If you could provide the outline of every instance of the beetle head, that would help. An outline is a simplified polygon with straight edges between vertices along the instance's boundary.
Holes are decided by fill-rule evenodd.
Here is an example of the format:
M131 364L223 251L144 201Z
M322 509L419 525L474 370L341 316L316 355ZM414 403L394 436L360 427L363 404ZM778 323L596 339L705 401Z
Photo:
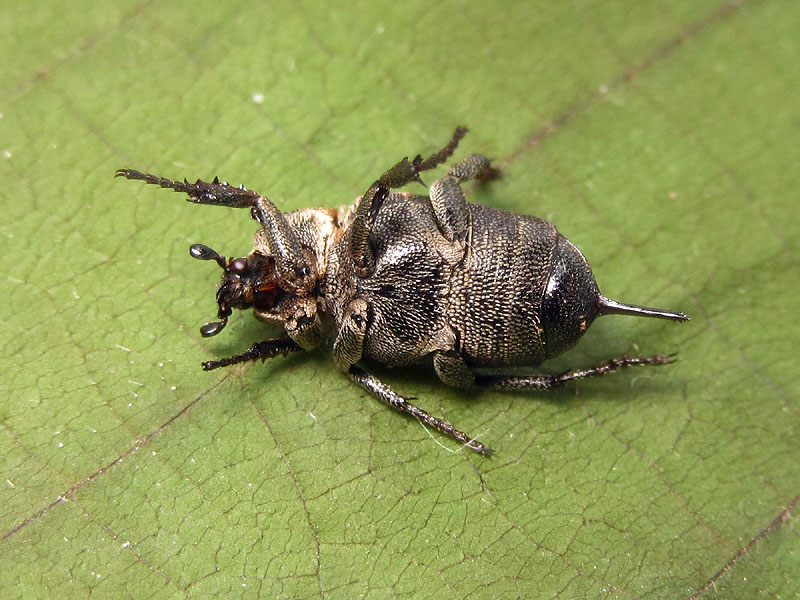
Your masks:
M220 321L207 323L200 329L202 337L210 337L216 335L225 327L233 309L245 309L253 307L261 311L268 311L274 308L279 293L277 273L273 257L254 252L246 258L225 258L209 247L201 244L195 244L190 247L191 256L200 260L214 260L223 270L222 279L217 291L216 298L219 307L218 314Z

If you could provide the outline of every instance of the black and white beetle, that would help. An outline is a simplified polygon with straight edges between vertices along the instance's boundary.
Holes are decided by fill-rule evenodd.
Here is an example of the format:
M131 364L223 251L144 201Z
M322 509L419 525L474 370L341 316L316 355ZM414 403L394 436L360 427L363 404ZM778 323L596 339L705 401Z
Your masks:
M634 365L663 365L671 362L671 355L617 358L592 368L548 376L498 374L501 367L533 367L573 346L598 315L622 314L688 321L684 313L619 303L602 296L584 255L546 220L467 203L460 183L494 174L487 158L474 154L455 164L446 175L433 183L427 197L391 190L415 181L422 184L419 174L447 161L467 130L459 126L445 147L428 158L404 159L383 174L351 207L302 209L283 215L269 199L249 190L218 181L193 183L173 181L130 169L120 169L115 175L186 193L190 202L248 209L260 226L249 257L226 259L208 246L196 244L189 249L193 258L216 261L224 272L216 295L219 321L201 327L204 338L221 332L233 310L253 308L256 319L284 327L285 335L257 343L241 355L203 363L205 370L317 348L327 327L334 333L333 356L336 365L364 389L394 409L409 414L486 457L493 449L417 407L356 364L365 358L390 367L430 361L441 380L449 385L506 390L542 390L581 378L609 373Z

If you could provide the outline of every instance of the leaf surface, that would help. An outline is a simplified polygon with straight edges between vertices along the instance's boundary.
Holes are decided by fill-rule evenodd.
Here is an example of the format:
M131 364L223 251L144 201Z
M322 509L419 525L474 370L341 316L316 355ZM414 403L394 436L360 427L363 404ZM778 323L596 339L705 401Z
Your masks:
M365 2L338 10L317 3L151 2L88 3L80 0L66 7L51 1L10 7L0 28L0 51L9 59L0 75L0 161L5 312L0 359L0 457L0 596L351 598L355 597L702 598L795 597L800 586L800 547L794 514L800 497L800 415L797 359L800 222L797 218L800 12L778 1L605 3ZM678 351L681 359L669 368L633 370L542 395L468 394L442 386L429 372L377 369L388 385L495 447L496 457L482 460L380 405L351 384L322 352L205 374L199 362L239 352L269 333L248 315L238 313L222 336L202 340L197 328L215 315L216 265L189 260L188 244L202 241L228 255L247 255L255 228L246 212L188 205L176 194L112 178L115 168L130 167L177 179L220 178L268 194L282 210L349 204L385 169L404 156L435 151L462 122L471 130L458 152L486 153L504 170L501 180L469 189L471 201L550 219L588 255L603 292L614 299L686 311L693 320L683 325L618 317L599 320L574 350L545 367L551 371L595 364L611 356Z

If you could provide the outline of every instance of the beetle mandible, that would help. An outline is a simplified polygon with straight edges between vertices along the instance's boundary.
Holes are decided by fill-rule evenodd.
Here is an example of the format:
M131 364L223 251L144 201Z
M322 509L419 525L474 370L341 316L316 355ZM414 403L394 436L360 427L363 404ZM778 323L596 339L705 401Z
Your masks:
M458 126L448 144L428 158L403 159L383 174L350 208L304 208L284 214L264 195L219 181L174 181L130 169L119 169L115 175L186 193L190 202L248 209L259 224L252 252L245 258L226 258L204 244L191 245L190 254L197 259L215 261L224 272L216 294L219 321L208 323L200 329L205 338L222 331L233 309L253 308L256 319L283 327L283 336L258 342L242 354L202 363L205 370L316 349L323 341L325 329L333 331L333 359L337 366L362 388L397 411L406 413L486 457L493 449L411 403L358 364L365 359L391 367L430 361L442 382L456 387L504 390L543 390L586 377L601 375L635 365L663 365L672 362L672 355L615 358L592 368L553 375L500 374L499 367L533 367L573 346L598 315L619 314L688 321L683 313L615 302L601 295L584 255L548 221L467 202L461 184L468 180L488 177L496 173L486 158L476 153L454 164L447 174L430 185L428 197L394 190L414 181L424 185L419 174L448 161L468 129Z

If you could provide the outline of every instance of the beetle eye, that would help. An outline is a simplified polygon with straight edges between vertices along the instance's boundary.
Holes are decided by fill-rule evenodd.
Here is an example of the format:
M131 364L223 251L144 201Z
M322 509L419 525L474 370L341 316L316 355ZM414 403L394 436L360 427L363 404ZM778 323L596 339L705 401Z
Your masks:
M245 271L247 266L247 261L243 258L238 258L231 262L230 268L231 272L232 272L238 275L242 275Z

